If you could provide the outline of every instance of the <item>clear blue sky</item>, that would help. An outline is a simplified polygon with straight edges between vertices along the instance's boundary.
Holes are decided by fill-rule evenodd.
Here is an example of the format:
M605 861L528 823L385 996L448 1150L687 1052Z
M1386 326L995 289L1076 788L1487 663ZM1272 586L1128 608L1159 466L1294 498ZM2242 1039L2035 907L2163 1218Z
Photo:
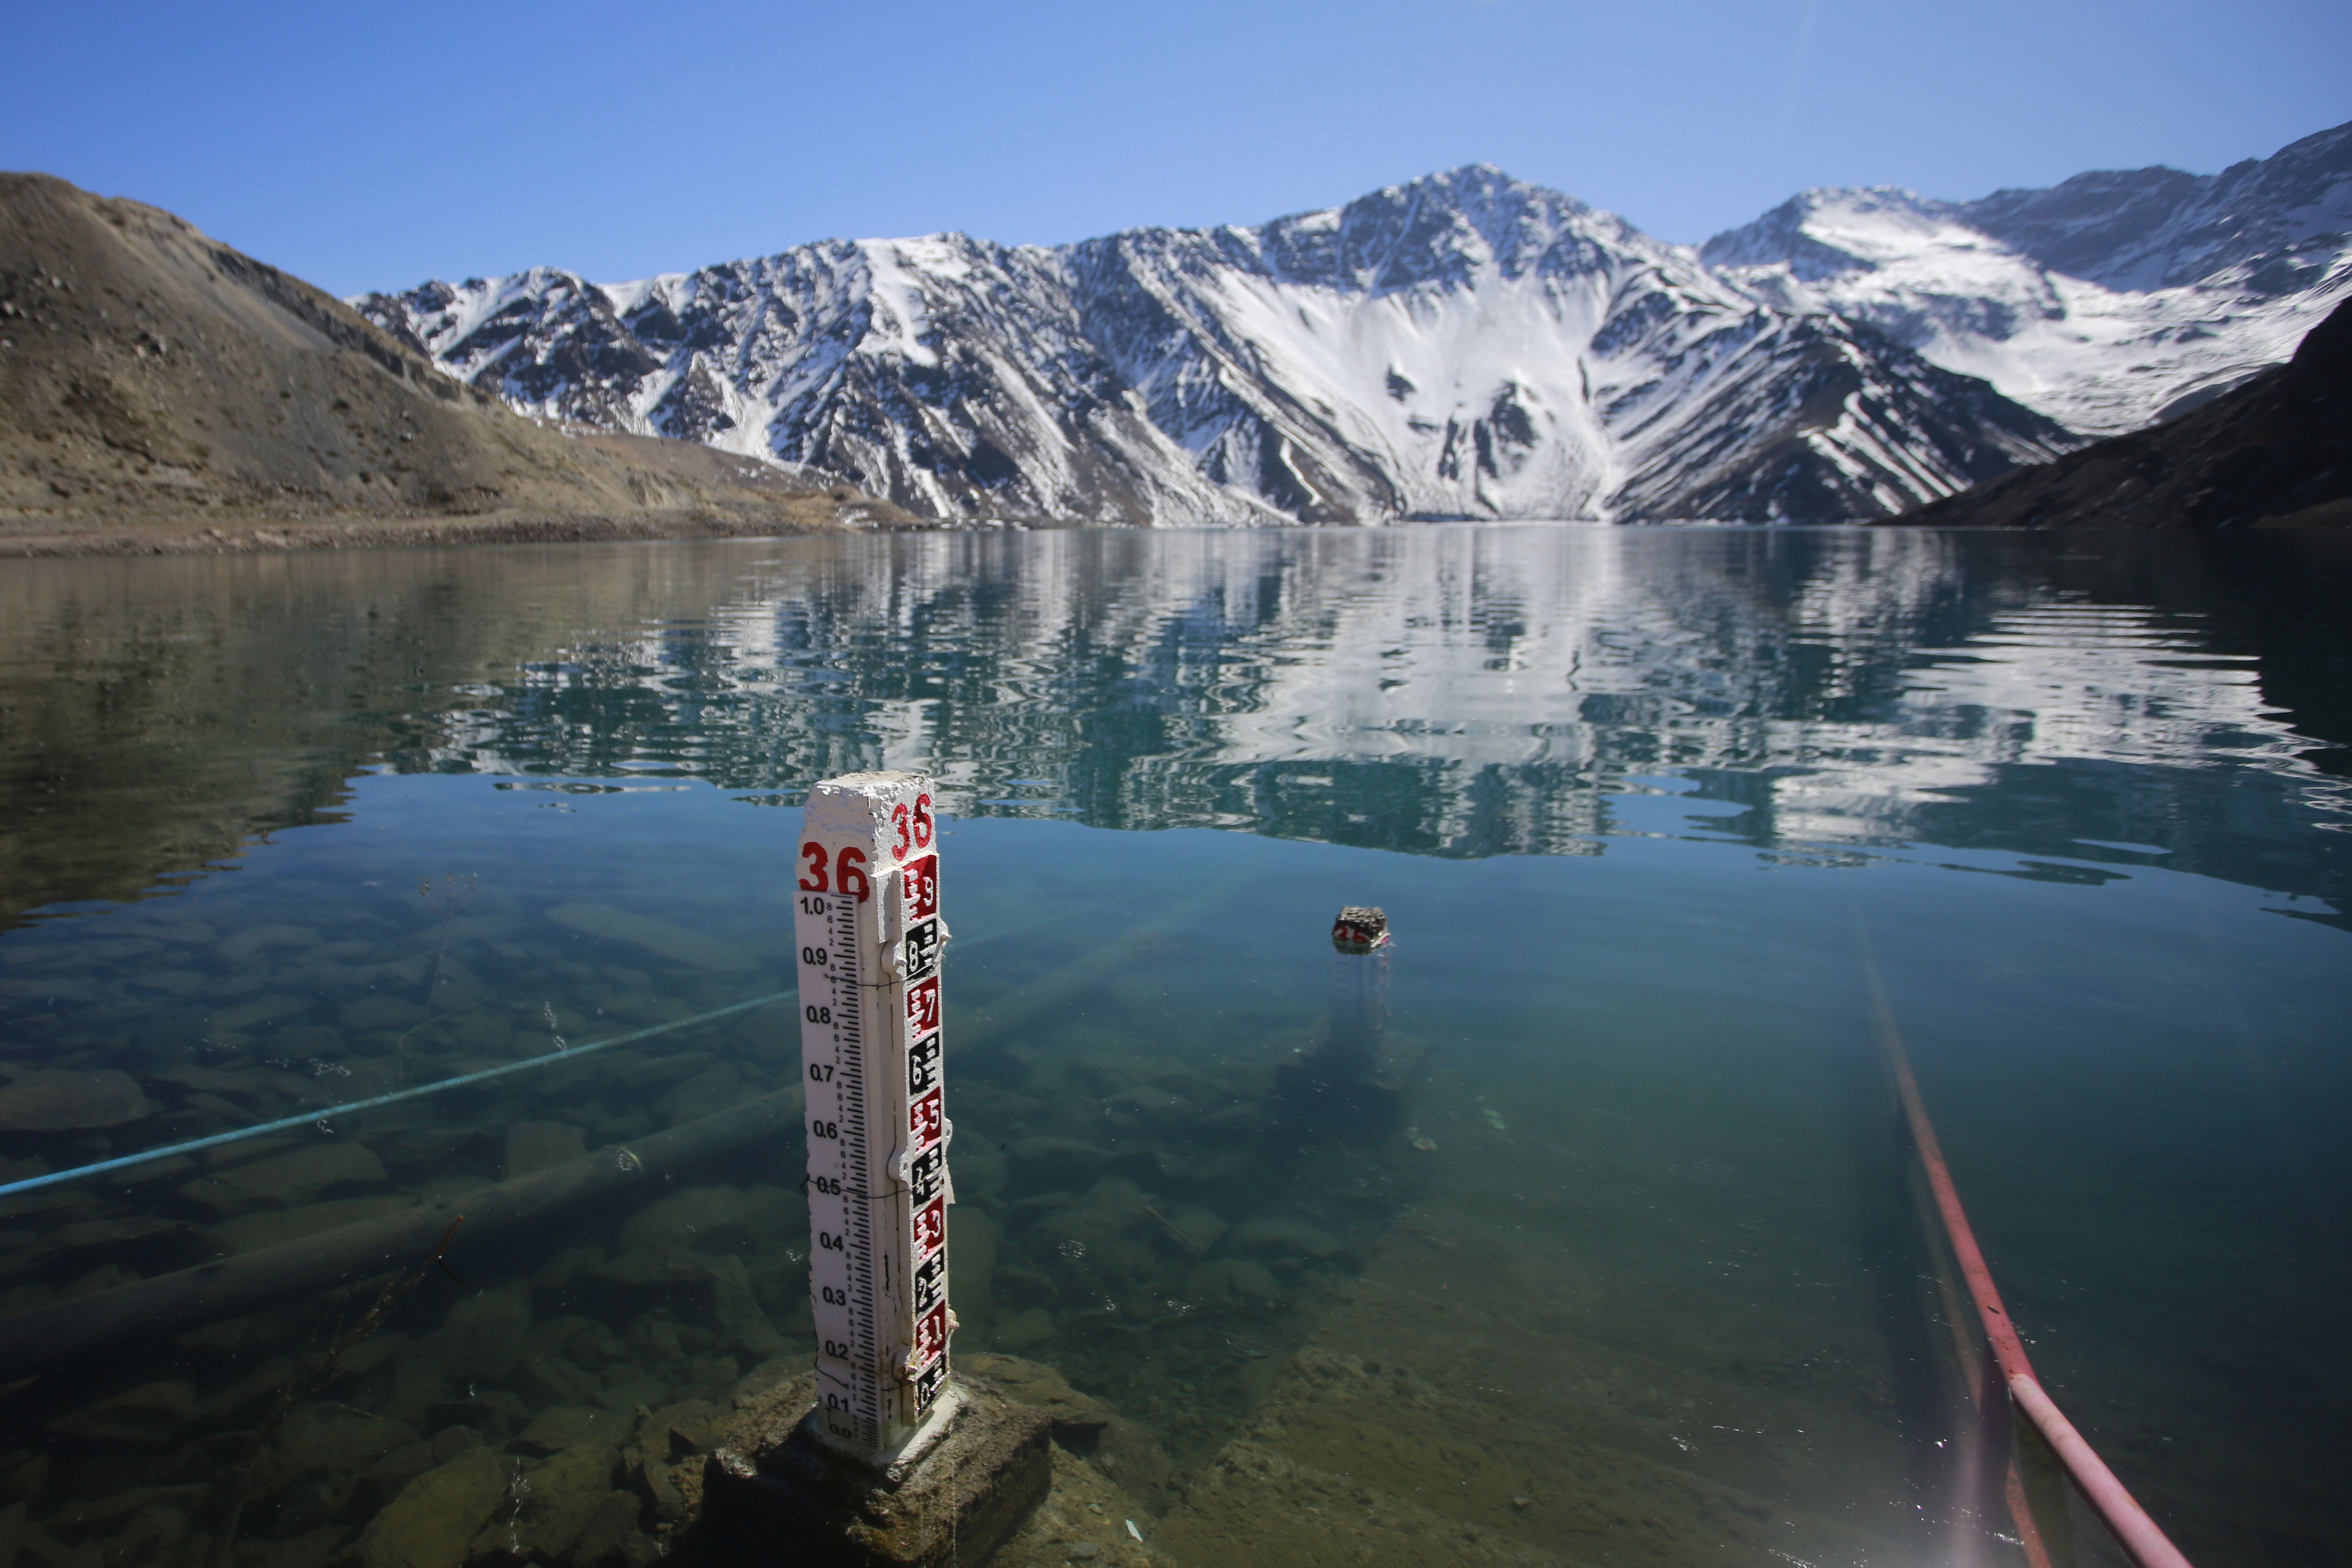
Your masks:
M0 168L37 169L175 210L222 239L343 294L552 263L607 282L759 253L820 237L961 230L1011 242L1064 242L1132 225L1244 223L1324 205L1430 171L1483 160L1613 210L1664 238L1696 242L1813 184L1895 183L1952 198L2149 162L2208 172L2352 118L2352 5L2343 0L1226 0L1080 5L1026 0L618 4L203 5L1 0Z

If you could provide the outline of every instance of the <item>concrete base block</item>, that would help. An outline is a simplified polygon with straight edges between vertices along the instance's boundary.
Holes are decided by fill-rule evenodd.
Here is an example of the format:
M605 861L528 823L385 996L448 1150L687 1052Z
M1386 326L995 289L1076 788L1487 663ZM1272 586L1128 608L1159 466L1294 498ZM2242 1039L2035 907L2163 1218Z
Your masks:
M940 1435L911 1460L878 1471L836 1454L816 1439L808 1404L756 1423L740 1446L711 1454L705 1477L703 1528L741 1553L740 1562L786 1568L977 1568L1015 1533L1051 1487L1050 1416L957 1378L941 1396L957 1398Z

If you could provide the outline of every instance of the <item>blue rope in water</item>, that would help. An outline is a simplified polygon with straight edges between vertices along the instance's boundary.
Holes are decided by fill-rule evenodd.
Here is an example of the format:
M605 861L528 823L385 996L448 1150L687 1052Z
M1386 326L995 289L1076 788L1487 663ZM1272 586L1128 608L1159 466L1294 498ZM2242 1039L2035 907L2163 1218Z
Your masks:
M574 1060L591 1053L705 1023L796 997L796 987L704 1013L424 1085L104 1161L0 1185L0 1198L293 1128L323 1124L336 1118L551 1064Z

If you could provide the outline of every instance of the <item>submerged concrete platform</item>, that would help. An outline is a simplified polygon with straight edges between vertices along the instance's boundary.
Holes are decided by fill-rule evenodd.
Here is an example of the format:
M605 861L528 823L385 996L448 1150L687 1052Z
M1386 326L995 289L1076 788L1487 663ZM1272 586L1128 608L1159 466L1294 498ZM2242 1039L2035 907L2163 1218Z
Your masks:
M942 1430L915 1458L882 1469L872 1469L826 1448L816 1437L806 1384L798 1384L740 1428L734 1444L711 1453L705 1469L702 1524L713 1542L724 1542L741 1563L787 1568L978 1568L1013 1535L1047 1493L1052 1482L1051 1416L1037 1407L1013 1402L985 1386L957 1377L943 1394Z

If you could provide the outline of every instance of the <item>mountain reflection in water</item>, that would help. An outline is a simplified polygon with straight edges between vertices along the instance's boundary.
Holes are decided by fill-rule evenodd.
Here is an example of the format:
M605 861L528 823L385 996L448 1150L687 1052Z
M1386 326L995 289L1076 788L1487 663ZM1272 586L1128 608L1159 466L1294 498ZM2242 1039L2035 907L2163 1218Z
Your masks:
M1217 826L1425 854L1591 853L1616 828L1609 791L1665 771L1741 810L1712 829L1775 848L1855 850L1917 839L2080 857L2084 839L2162 846L2174 866L2321 898L2344 893L2343 857L2309 841L2314 821L2342 821L2343 799L2313 775L2344 772L2352 664L2324 608L2352 573L2341 545L2311 537L2072 540L1900 532L1424 528L1371 532L965 534L734 545L21 565L4 587L9 882L57 900L102 891L58 845L99 839L131 853L142 821L161 842L102 887L119 894L266 828L310 819L344 777L381 756L400 770L697 777L730 789L782 793L856 766L929 767L969 814L1066 815L1105 828Z

